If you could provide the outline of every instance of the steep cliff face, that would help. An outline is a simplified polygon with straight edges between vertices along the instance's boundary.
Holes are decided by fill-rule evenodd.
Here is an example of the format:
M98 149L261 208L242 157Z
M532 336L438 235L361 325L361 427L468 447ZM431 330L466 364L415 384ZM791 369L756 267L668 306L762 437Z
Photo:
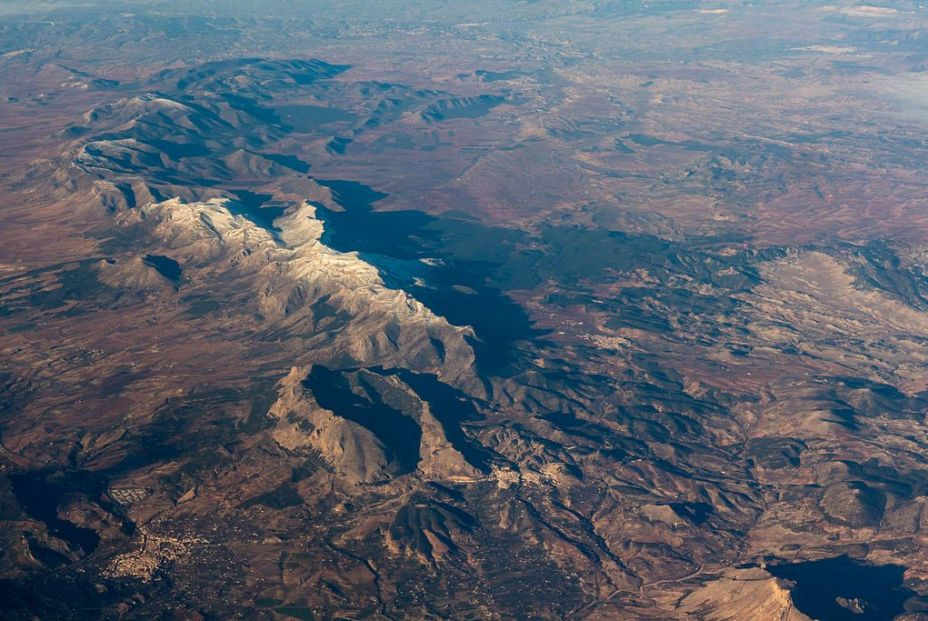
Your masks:
M730 570L718 579L687 595L679 601L679 608L675 611L677 615L697 616L712 621L734 621L744 619L776 619L784 621L810 621L809 617L797 610L785 585L781 583L768 573L760 569L743 569L741 570Z
M420 480L453 483L475 482L485 475L475 464L469 463L460 450L449 439L440 421L431 413L429 403L395 375L360 369L344 373L317 367L311 370L296 367L279 385L279 397L268 413L276 421L272 436L279 445L291 451L312 451L321 456L334 470L340 481L349 485L384 483L392 479L405 476ZM319 404L324 401L330 410Z

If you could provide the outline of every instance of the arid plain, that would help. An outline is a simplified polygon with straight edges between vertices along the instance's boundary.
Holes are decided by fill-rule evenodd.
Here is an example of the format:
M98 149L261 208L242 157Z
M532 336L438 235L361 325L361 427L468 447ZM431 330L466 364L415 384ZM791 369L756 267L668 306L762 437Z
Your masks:
M0 11L0 609L2 618L497 619L928 619L928 372L928 206L925 181L928 74L927 9L917 3L733 2L390 2L173 3L14 3Z

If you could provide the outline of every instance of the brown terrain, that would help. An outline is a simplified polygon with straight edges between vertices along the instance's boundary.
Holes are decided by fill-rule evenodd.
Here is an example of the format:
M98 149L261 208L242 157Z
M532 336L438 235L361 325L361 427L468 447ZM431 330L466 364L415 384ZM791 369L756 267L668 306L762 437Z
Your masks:
M728 2L411 2L147 3L12 3L0 9L0 618L31 619L928 619L928 205L925 198L928 44L918 3Z

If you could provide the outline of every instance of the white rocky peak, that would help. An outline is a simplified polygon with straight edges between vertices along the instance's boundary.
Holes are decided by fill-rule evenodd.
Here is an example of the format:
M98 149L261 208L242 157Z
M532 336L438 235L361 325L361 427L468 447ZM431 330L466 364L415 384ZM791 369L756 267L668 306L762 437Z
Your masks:
M275 230L269 230L230 210L230 200L217 198L202 202L185 203L178 198L151 204L125 215L126 220L154 221L154 233L164 241L165 252L186 267L196 266L201 278L225 278L224 273L231 272L253 278L260 315L285 326L316 326L312 306L318 300L347 313L351 321L340 327L334 337L335 347L360 363L392 365L411 356L449 380L464 380L472 375L473 351L466 339L474 336L473 328L452 325L405 291L387 287L377 269L354 252L345 253L329 248L320 241L324 228L312 204L303 202L275 221ZM314 328L307 328L306 339L323 338ZM432 342L441 340L443 353L437 355Z

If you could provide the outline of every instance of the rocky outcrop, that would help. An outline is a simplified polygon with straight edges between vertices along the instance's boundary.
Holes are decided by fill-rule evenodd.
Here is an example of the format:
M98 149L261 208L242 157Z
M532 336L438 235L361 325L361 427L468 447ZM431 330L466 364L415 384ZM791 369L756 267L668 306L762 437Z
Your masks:
M820 506L827 517L839 523L856 528L878 526L883 517L886 500L884 494L862 482L856 481L835 483L825 489L819 502Z
M784 621L809 621L809 617L795 609L788 589L768 573L760 569L729 570L722 578L710 582L683 598L674 618L687 618L691 616L709 621L735 621L745 619L776 619Z
M411 475L428 479L460 482L475 481L482 475L449 440L439 420L431 413L429 403L396 376L385 376L369 370L358 370L341 373L318 367L313 369L295 368L279 384L279 398L270 409L269 415L276 423L271 435L279 445L290 451L314 451L327 462L340 480L350 485L383 482L399 476Z
M305 339L307 355L320 363L336 361L343 365L401 367L434 373L446 382L473 384L473 351L466 339L474 335L470 328L453 326L404 291L387 287L376 268L364 261L357 253L339 253L322 244L323 223L315 217L315 208L307 203L293 207L290 212L274 221L274 228L264 228L243 215L233 213L229 200L218 199L189 204L176 199L148 205L121 217L125 225L147 225L185 271L190 268L191 278L217 282L232 278L244 278L254 290L254 309L267 325Z
M167 291L174 288L175 284L171 279L160 273L156 267L142 257L134 257L128 261L102 260L98 263L99 277L100 281L112 287L125 289L147 291Z

